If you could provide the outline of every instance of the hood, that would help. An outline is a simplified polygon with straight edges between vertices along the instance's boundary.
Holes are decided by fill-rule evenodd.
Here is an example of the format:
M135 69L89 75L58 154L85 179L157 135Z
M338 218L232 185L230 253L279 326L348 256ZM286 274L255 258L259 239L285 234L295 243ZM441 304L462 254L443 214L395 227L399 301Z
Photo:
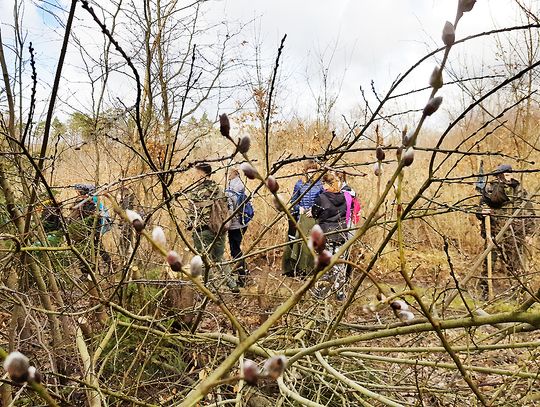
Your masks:
M346 200L344 194L340 192L337 193L326 191L325 194L329 201L335 206L340 206L346 204Z

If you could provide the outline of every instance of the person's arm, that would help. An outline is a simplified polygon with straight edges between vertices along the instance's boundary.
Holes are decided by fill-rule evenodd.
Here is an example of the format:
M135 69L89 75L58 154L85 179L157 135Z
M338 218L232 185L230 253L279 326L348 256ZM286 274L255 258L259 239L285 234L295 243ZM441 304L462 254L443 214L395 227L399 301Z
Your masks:
M294 187L292 196L290 200L290 203L295 202L298 198L300 195L301 181L297 181L297 182ZM292 209L293 214L298 214L299 212L299 203L296 203Z
M320 219L321 216L324 210L322 206L321 197L320 193L315 199L314 204L311 209L311 213L314 219Z
M236 204L237 200L237 196L233 188L232 182L230 182L226 190L225 189L225 193L227 197L228 206L231 211L234 211Z

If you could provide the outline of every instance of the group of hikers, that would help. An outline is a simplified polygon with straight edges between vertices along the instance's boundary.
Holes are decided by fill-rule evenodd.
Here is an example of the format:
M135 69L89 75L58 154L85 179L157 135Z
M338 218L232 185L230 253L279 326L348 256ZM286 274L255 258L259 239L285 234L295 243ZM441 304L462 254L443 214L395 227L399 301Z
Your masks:
M194 166L194 182L187 192L176 196L185 203L187 229L191 231L194 247L199 254L207 255L210 260L217 265L215 274L208 270L204 278L218 287L225 283L232 292L237 292L247 284L249 272L242 248L242 242L255 212L239 170L234 168L228 169L227 184L225 189L212 179L213 169L209 163L200 163ZM285 276L300 277L308 275L314 268L314 259L308 243L301 236L308 236L315 225L319 225L326 236L328 250L334 255L350 237L355 226L360 221L360 203L355 191L347 184L347 173L343 171L320 171L319 165L313 160L306 160L303 164L301 178L296 182L290 201L290 218L287 234L288 243L284 249L282 260L282 271ZM515 178L511 178L512 168L508 165L501 165L492 172L493 178L489 183L485 178L476 185L482 199L475 214L481 221L481 233L488 243L493 241L497 235L501 235L484 263L484 272L480 282L483 294L487 295L488 279L498 259L502 259L509 275L516 276L525 268L526 251L535 227L534 210L526 192ZM105 264L112 267L111 257L103 247L100 239L113 225L108 212L96 193L96 187L91 184L76 184L77 198L69 213L68 231L73 239L91 242ZM337 263L322 279L314 290L315 295L325 295L331 291L338 301L346 298L345 286L351 274L349 262L343 261ZM42 223L49 240L49 244L58 244L61 229L59 209L52 206L45 206L42 215ZM121 206L127 210L133 203L133 193L121 199ZM224 256L227 239L232 260L225 263ZM318 293L317 287L326 288ZM341 254L346 260L346 252Z
M195 186L188 194L188 227L191 231L196 251L206 252L214 263L223 263L226 236L228 237L230 252L235 266L232 274L226 265L221 268L221 274L228 287L234 292L245 286L248 272L241 246L249 222L253 216L253 210L238 169L229 170L228 185L224 191L211 177L213 168L207 163L202 163L195 166ZM317 180L318 164L311 159L303 165L303 176L295 185L291 201L293 205L291 213L294 219L289 221L288 238L291 243L285 249L283 257L283 274L290 276L307 275L313 268L313 257L305 241L299 239L299 231L306 235L318 223L326 235L330 250L335 253L348 238L350 227L359 221L360 206L354 191L345 183L345 174L329 172L324 175L321 180ZM347 267L336 266L331 276L331 282L337 290L337 298L341 299L345 298L343 286L348 276ZM221 210L216 203L227 198L231 221L228 227L223 227L222 217L216 216L214 220L212 215Z

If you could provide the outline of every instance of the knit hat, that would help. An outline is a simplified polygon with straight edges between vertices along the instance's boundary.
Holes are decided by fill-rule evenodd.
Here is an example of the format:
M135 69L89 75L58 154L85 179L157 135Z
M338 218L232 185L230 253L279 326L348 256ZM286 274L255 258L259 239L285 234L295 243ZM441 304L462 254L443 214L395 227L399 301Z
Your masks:
M495 169L493 173L497 175L500 174L512 172L512 166L508 164L501 164Z
M196 169L201 171L205 173L206 175L210 175L212 172L212 168L210 164L206 163L198 163L200 164L196 164L195 167Z
M77 191L86 194L90 194L94 192L96 188L94 184L84 184L80 183L82 184L76 184L72 187Z

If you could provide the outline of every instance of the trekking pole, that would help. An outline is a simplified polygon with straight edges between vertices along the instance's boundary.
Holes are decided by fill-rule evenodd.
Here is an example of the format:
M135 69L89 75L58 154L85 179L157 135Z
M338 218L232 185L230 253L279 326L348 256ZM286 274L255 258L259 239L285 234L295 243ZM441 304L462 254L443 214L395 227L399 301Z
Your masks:
M491 250L487 256L487 276L488 296L488 300L490 301L494 298L493 292L492 269L493 266L492 261L492 255ZM490 248L493 241L492 239L491 228L491 217L489 214L485 216L485 222L486 244L486 248Z
M486 263L487 261L487 276L488 298L491 301L493 298L493 289L492 272L493 264L492 260L491 250L489 250L487 256ZM486 250L490 249L493 245L493 241L491 231L491 215L489 211L488 213L484 215L485 237L485 244ZM483 166L483 162L481 159L479 166L479 175L476 183L475 184L475 189L483 196L487 182L487 177L484 173Z

